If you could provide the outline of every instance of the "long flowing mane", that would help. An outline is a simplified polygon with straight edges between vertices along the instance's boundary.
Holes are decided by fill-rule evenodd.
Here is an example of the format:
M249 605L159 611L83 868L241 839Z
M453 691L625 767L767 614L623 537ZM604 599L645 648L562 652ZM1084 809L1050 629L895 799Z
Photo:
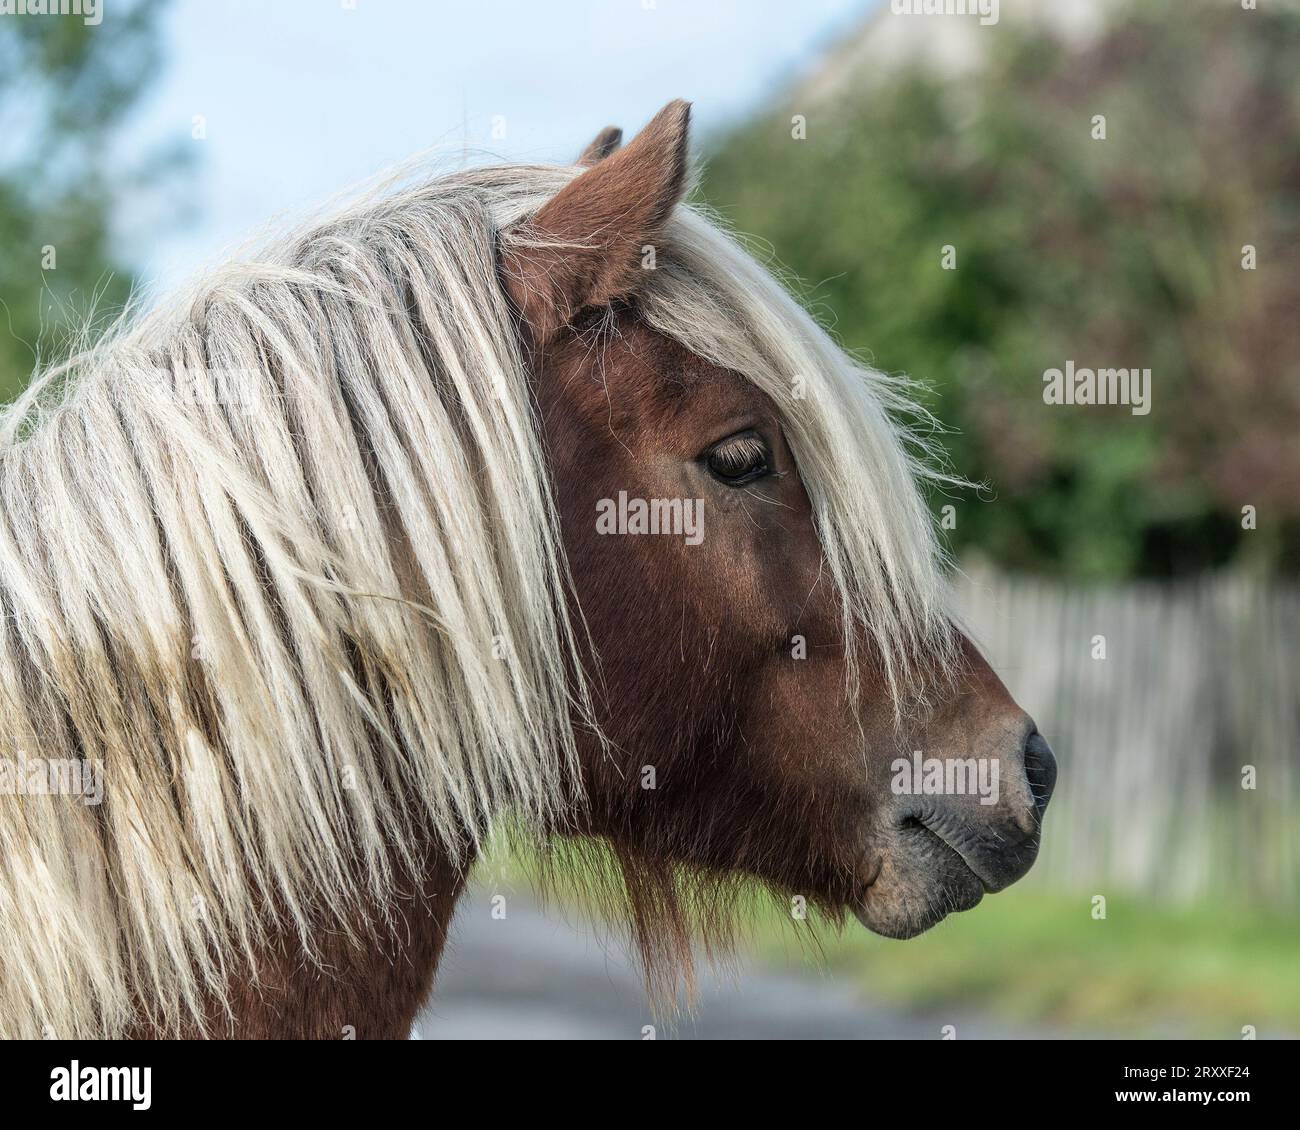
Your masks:
M105 1036L124 1032L142 1006L163 1031L201 1023L233 964L252 959L273 917L293 920L311 959L310 920L324 908L383 907L398 865L416 866L426 838L460 859L507 813L537 827L560 825L579 798L573 725L595 725L576 661L580 629L565 612L566 568L517 328L497 278L496 248L576 170L523 166L478 168L372 196L211 276L181 301L113 332L92 349L44 373L0 419L0 705L11 758L102 764L102 804L66 797L13 797L0 804L0 1011L9 1035ZM928 473L895 409L911 410L902 389L846 357L785 290L700 211L679 207L639 300L644 318L707 359L743 373L777 401L815 511L829 573L842 597L846 633L866 630L901 701L915 656L945 639L940 568L917 478Z

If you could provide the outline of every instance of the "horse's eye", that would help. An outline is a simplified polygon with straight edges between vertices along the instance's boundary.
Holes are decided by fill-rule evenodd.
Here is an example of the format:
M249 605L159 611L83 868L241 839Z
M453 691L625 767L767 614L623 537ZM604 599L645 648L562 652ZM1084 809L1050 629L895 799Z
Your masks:
M753 432L745 432L721 441L709 450L705 461L711 473L722 482L731 486L743 485L762 477L771 471L770 453L764 441Z

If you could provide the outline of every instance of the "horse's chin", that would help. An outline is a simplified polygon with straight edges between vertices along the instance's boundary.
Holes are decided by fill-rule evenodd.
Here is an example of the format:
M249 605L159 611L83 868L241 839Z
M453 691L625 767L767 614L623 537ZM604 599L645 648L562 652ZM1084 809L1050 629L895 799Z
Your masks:
M905 939L917 936L939 923L950 913L971 909L979 903L987 889L985 884L956 852L935 835L904 835L878 860L874 875L850 908L860 923L873 933L893 939Z

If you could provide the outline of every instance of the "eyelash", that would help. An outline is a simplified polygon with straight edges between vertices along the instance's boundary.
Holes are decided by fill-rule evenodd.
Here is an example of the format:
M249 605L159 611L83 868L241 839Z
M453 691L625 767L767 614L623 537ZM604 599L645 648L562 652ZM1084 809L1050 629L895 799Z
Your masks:
M724 440L709 451L705 459L706 465L715 478L729 486L743 485L762 477L770 472L770 457L766 444L756 435L743 435Z

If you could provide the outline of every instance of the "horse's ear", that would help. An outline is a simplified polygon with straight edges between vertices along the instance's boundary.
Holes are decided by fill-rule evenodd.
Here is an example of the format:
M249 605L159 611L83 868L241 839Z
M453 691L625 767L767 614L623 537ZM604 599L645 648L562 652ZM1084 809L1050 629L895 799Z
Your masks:
M603 305L634 292L640 283L643 248L654 241L686 189L689 104L681 99L666 105L628 145L588 168L542 206L531 220L508 234L503 241L501 267L505 288L524 318L535 344L543 344L585 307Z
M609 126L601 130L582 152L576 163L581 166L590 167L614 153L622 143L622 131L619 127Z

